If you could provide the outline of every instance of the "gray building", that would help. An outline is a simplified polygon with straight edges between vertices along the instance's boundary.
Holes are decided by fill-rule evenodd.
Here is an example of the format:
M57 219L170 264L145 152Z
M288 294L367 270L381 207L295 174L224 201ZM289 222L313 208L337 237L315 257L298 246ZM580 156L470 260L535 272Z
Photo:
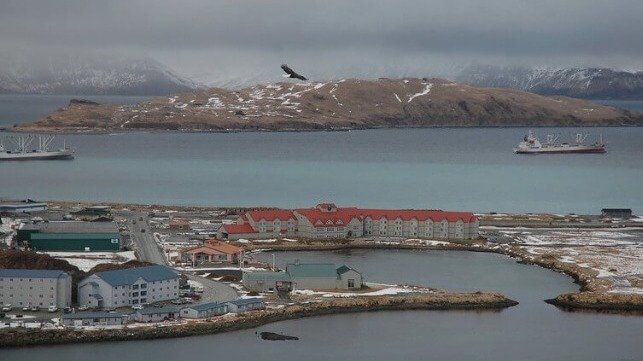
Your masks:
M294 263L287 265L286 272L244 272L242 279L244 286L251 290L259 292L272 292L276 290L284 290L289 291L295 289L328 290L337 289L360 289L363 284L363 279L362 274L351 268L345 265L337 267L333 264L314 264Z
M232 301L226 302L227 307L229 312L234 313L241 313L264 308L264 304L262 300L258 298L247 298L243 299L239 299Z
M134 315L134 320L141 322L159 322L167 320L173 320L179 317L179 309L172 307L167 307L163 308L148 308L136 311Z
M62 315L61 320L62 325L67 326L94 326L101 325L99 326L116 325L126 325L129 316L118 313L97 312L95 313L87 313L65 314Z
M247 289L259 292L273 292L277 290L283 290L290 291L292 288L292 283L290 275L286 272L244 272L242 278L242 282Z
M71 302L72 281L72 277L64 271L58 270L7 269L0 269L0 304L11 304L15 307L36 306L44 308L49 306L64 307L70 306Z
M137 304L143 304L175 299L179 297L179 275L168 267L159 265L96 273L78 282L78 304L101 308L112 307L122 307Z
M228 305L221 303L208 303L206 304L196 305L180 309L180 318L197 319L208 318L225 314L228 312Z
M0 213L23 213L41 211L46 211L48 207L48 204L43 202L36 202L32 200L28 199L26 200L0 200Z

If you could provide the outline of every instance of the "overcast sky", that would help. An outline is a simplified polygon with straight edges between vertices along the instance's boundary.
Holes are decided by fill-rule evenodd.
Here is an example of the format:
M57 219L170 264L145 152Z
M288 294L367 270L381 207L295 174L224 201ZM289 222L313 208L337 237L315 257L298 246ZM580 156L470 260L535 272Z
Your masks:
M181 74L209 82L244 80L271 81L280 79L280 63L287 63L297 71L314 79L334 79L348 77L448 76L461 67L471 64L487 64L541 66L606 66L629 70L643 70L643 0L400 0L378 1L354 0L126 0L93 1L87 0L0 0L0 52L39 58L47 54L64 54L79 55L94 53L155 58Z

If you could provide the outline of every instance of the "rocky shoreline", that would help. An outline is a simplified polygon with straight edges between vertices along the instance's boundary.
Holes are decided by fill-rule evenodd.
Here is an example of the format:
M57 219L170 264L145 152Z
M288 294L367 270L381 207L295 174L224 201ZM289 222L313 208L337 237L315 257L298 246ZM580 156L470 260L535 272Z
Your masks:
M375 244L368 242L353 242L342 244L330 244L292 245L288 244L267 246L255 245L248 247L252 249L268 249L272 251L325 251L349 249L409 249L456 250L464 251L497 253L517 259L520 263L538 266L568 275L574 279L575 283L580 284L580 291L575 293L562 294L553 299L543 301L557 306L566 311L591 310L599 310L626 313L633 311L643 311L643 294L623 294L606 292L601 290L607 281L601 280L594 275L589 273L584 269L572 263L561 262L555 259L546 257L542 258L535 258L517 246L505 247L500 247L485 241L477 241L470 243L452 243L448 245L394 244Z
M275 322L308 317L345 313L410 310L501 310L519 303L497 293L477 293L439 293L416 295L342 298L326 301L297 304L280 309L252 312L231 317L204 322L155 327L143 327L88 331L68 329L60 330L48 330L19 328L6 330L0 333L0 348L58 344L144 340L214 334L224 332L253 328Z

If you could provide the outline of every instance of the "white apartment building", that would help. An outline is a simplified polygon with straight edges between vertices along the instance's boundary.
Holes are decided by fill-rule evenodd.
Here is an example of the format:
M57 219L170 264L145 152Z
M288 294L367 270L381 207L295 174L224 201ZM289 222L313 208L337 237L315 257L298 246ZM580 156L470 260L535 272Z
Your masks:
M101 308L122 307L137 304L143 304L175 299L179 297L179 275L168 267L159 265L111 271L99 272L80 281L78 285L78 304Z
M50 306L63 307L70 306L71 302L72 281L72 277L64 271L58 270L9 269L0 269L0 304L10 304L14 307L36 306L41 308L45 308Z

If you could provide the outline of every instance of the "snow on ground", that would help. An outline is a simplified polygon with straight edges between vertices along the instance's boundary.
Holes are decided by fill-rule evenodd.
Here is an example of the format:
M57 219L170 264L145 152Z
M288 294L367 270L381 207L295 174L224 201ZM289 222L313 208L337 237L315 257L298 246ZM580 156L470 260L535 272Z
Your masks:
M410 96L407 103L409 103L415 98L419 96L428 95L432 87L432 83L427 83L429 84L426 84L424 89L422 92L414 94Z
M596 229L584 230L556 229L552 230L534 229L527 232L517 228L511 228L498 231L508 237L513 238L514 244L535 257L554 257L560 262L571 264L584 268L595 274L598 279L607 280L610 285L608 292L617 293L643 293L643 233L636 228L612 230L606 229L594 230Z
M56 258L64 260L84 271L88 271L97 265L105 263L120 264L136 259L135 252L133 251L126 251L122 252L37 252L40 253L44 253Z
M406 293L416 293L420 291L416 288L405 286L391 286L369 292L338 292L316 291L306 289L300 290L293 290L292 293L296 295L315 296L319 296L327 298L339 298L361 296L377 296L396 295ZM426 289L425 292L429 292Z
M11 227L11 219L9 218L0 218L0 243L4 243L8 246L10 246L12 241L13 231Z

